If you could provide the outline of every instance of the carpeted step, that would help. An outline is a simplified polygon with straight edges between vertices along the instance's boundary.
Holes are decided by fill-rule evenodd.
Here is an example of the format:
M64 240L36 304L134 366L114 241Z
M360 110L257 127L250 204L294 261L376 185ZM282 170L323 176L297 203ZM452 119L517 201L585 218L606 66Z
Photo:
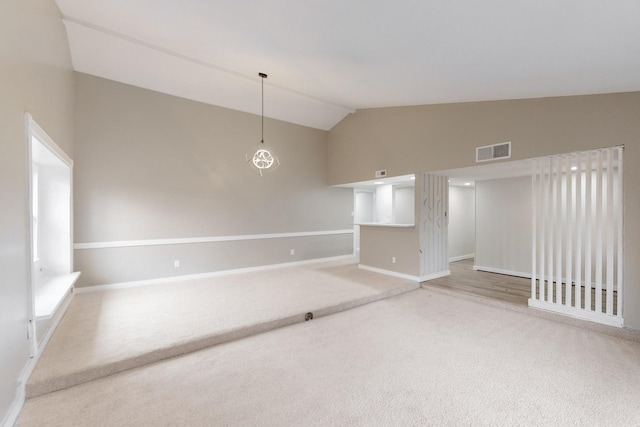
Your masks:
M321 306L314 305L293 315L279 317L245 326L216 331L186 340L173 342L169 345L114 361L68 369L64 372L54 372L44 369L34 372L26 386L26 392L27 398L31 398L63 389L170 358L201 350L209 347L258 334L281 327L304 322L310 317L307 313L312 313L312 318L316 318L329 315L383 299L419 289L420 284L402 280L398 286L362 297L354 298L337 304Z

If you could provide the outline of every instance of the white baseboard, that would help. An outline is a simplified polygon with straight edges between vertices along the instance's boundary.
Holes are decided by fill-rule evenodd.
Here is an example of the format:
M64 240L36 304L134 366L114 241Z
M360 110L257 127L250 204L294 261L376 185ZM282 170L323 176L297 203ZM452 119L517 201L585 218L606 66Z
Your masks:
M405 279L417 282L421 282L420 277L406 274L393 271L369 266L361 264L358 264L358 267L362 269L382 274L386 275Z
M71 297L56 310L50 327L40 343L37 347L37 351L34 357L29 358L22 371L18 379L16 390L16 395L9 410L0 426L5 427L12 427L16 422L20 414L26 400L26 385L28 380L45 348L71 303L74 297L72 288Z
M285 263L274 264L252 267L225 270L219 271L167 277L109 284L75 288L75 293L82 293L131 288L153 285L171 283L179 281L194 279L209 278L242 273L255 272L281 268L305 265L321 262L355 259L353 255L342 255L333 257L321 258Z
M522 272L510 270L500 269L475 265L474 264L473 269L477 271L482 271L501 274L519 277L527 278L531 278L531 273Z
M467 259L471 259L475 258L475 253L471 253L471 254L462 255L449 258L449 262L454 262L463 260Z
M5 427L13 427L15 424L20 414L24 404L25 400L24 390L22 394L18 393L17 394L0 426Z
M439 278L448 276L451 274L450 270L444 270L442 271L433 273L426 275L420 277L420 282L423 282Z
M419 276L410 275L393 271L369 266L361 264L357 264L359 268L378 273L409 280L414 281L419 283L438 278L447 276L451 275L450 270L445 270L440 272L432 273L427 275Z
M540 309L565 315L602 324L619 328L624 327L624 319L621 317L579 309L562 305L529 298L528 303L529 307Z

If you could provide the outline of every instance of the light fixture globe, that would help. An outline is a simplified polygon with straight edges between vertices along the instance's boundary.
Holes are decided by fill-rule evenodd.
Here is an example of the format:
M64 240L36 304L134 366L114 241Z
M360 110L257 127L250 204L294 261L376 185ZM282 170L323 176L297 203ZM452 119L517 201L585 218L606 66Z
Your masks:
M259 169L268 169L272 166L274 162L274 158L271 154L269 150L263 148L259 148L255 153L252 160L255 167Z
M246 161L252 168L258 172L261 177L274 170L280 165L279 159L271 148L267 147L264 143L264 80L268 76L263 73L258 73L262 80L262 103L261 126L261 136L262 136L260 144L254 147L250 153L245 154Z
M245 155L246 160L250 167L257 171L261 177L274 170L279 167L280 163L278 158L270 147L267 146L262 142L251 149L251 152Z

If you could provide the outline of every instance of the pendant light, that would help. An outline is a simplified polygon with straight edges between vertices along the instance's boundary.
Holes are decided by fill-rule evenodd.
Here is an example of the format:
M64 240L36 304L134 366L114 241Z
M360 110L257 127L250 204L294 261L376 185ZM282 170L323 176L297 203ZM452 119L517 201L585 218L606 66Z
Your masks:
M252 168L258 172L261 177L274 170L280 165L279 160L272 149L264 144L264 79L266 79L267 75L263 73L258 73L262 80L261 82L262 88L262 102L261 125L261 140L259 144L252 149L250 153L245 154L246 161Z

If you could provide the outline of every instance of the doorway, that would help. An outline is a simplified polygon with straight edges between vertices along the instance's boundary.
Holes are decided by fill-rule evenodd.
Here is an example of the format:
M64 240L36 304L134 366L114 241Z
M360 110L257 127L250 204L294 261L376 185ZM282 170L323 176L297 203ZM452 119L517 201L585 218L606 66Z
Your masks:
M519 282L514 292L522 293L522 284L518 278L527 278L530 287L527 305L613 326L622 326L623 266L623 190L622 165L623 147L614 147L534 159L438 172L454 179L476 182L476 237L473 270L501 274L504 279L510 277ZM467 284L473 286L473 272L466 268Z

